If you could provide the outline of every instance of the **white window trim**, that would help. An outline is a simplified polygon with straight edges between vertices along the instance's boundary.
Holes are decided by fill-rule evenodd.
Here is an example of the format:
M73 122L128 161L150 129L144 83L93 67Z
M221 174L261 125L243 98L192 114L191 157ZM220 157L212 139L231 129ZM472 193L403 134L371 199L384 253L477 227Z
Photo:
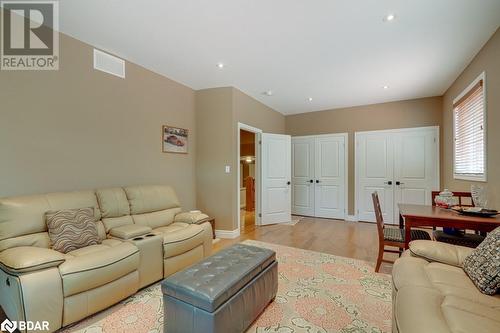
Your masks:
M453 175L454 179L472 181L483 182L487 182L487 100L486 75L484 71L453 100L453 105L455 104L464 96L481 80L483 80L483 103L484 109L483 126L484 144L483 148L484 164L484 175L470 175L456 174L455 165L455 157L456 153L455 140L456 135L455 130L455 108L453 107L452 111L453 121L452 119L453 133L453 137L452 141L453 145Z

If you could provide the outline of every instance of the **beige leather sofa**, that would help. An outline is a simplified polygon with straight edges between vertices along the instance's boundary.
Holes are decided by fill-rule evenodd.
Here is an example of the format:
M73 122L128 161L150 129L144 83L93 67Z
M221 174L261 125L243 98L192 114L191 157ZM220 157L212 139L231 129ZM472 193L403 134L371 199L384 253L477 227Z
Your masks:
M210 223L196 224L191 223L207 216L201 214L181 213L180 204L173 189L167 186L134 186L128 187L64 193L54 193L31 196L4 198L0 199L0 304L9 319L19 321L48 321L50 330L54 331L104 309L133 294L139 289L163 278L209 255L212 247L212 232ZM55 210L94 207L98 230L103 244L89 246L64 254L51 249L45 221L45 212Z
M465 258L473 249L439 242L419 240L410 243L410 250L405 252L394 264L392 273L393 281L393 332L404 333L463 333L467 332L482 333L500 332L500 294L489 296L481 293L462 269L462 264Z

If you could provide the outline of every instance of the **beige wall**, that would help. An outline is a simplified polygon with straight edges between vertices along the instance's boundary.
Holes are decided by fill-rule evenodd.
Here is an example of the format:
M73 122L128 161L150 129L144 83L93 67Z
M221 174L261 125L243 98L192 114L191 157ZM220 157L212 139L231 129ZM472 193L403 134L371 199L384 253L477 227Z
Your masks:
M363 131L441 125L442 97L432 97L419 99L371 105L322 111L286 116L286 133L293 136L338 133L349 133L348 186L349 196L348 200L349 214L354 214L354 138L354 132Z
M476 78L485 70L486 76L486 81L487 143L487 183L476 183L486 185L488 189L489 206L500 210L500 29L492 37L463 72L445 93L443 100L443 144L442 173L443 185L451 190L459 190L470 191L470 186L473 182L457 180L453 179L453 112L452 103L454 98L458 95Z
M174 186L185 209L195 208L195 171L196 135L195 126L194 91L169 79L127 62L125 80L93 69L93 49L88 45L61 34L60 45L60 71L0 71L0 197L56 191L63 191L135 184L168 184ZM161 153L161 126L167 124L189 129L189 155Z
M231 185L233 181L232 177L235 171L233 158L233 111L232 100L233 88L217 88L196 91L197 133L197 155L196 159L197 203L198 208L212 216L216 219L216 229L233 230L233 219L232 210L230 205L233 201ZM230 165L232 169L230 174L226 174L224 170L226 165Z
M197 201L198 207L216 218L216 229L230 231L237 229L237 217L239 213L237 206L237 169L239 165L237 153L238 121L271 133L285 133L285 117L279 113L252 98L235 88L229 87L201 90L196 92L197 134L198 153L197 158ZM227 174L223 171L226 165L231 166L231 173Z

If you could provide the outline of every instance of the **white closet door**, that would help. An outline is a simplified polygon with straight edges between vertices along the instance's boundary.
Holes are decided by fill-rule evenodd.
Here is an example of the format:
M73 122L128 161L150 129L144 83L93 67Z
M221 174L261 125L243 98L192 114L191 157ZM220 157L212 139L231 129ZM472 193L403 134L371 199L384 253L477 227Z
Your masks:
M314 160L315 138L292 138L292 213L297 215L314 216L314 178Z
M345 219L345 202L346 198L345 177L345 136L327 136L316 138L315 147L315 217Z
M291 193L290 189L291 185L291 137L286 135L270 134L262 133L262 215L261 224L267 224L291 222Z
M393 146L392 133L379 132L361 133L356 133L356 154L355 161L357 172L357 178L356 199L359 221L375 222L375 217L371 193L377 191L379 196L383 217L386 223L394 223L394 189L392 184L393 178L393 154L394 150Z
M394 134L394 141L395 153L394 157L395 213L396 222L399 215L398 203L432 205L431 190L439 190L439 183L438 142L439 130L435 128L408 130Z
M355 159L356 177L356 201L358 220L363 221L375 222L372 199L371 195L374 191L378 192L383 212L384 222L389 223L397 223L399 216L398 203L431 205L431 191L439 189L439 150L438 143L439 127L426 127L383 131L361 132L356 133L356 155Z

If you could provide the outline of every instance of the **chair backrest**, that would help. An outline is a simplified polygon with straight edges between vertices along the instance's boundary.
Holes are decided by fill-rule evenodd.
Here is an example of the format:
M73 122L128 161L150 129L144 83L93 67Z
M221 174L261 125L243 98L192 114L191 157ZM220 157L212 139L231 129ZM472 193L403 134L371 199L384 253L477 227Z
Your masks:
M475 207L474 202L472 198L471 192L453 192L453 197L457 197L458 199L458 204L461 206L468 206ZM439 195L440 191L432 191L432 205L436 207L435 198L435 197ZM470 204L465 204L463 199L470 199Z
M384 222L378 194L376 191L372 193L372 197L377 225L378 234L379 236L379 240L383 241L384 237L383 232L384 226Z

